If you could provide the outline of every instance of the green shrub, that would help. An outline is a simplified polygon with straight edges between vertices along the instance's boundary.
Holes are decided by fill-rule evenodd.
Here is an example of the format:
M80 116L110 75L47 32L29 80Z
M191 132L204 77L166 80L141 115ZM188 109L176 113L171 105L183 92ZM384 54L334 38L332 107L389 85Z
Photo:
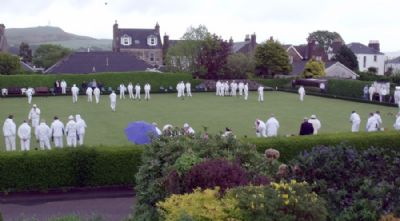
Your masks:
M329 79L328 81L327 90L327 94L339 96L356 98L361 99L363 98L363 89L365 85L369 85L372 83L367 81L349 80Z
M141 157L142 149L135 147L123 147L119 148L107 147L100 147L96 148L81 148L73 149L67 148L48 151L12 152L6 152L0 153L0 191L45 190L51 188L87 186L124 185L133 185L135 175L141 163Z
M258 151L263 152L269 148L277 149L280 153L280 161L287 163L288 162L302 152L311 149L316 146L326 145L328 146L337 145L343 143L354 147L358 149L366 149L373 146L400 150L399 133L394 131L390 132L384 132L368 133L364 132L356 133L323 134L315 136L300 136L286 137L264 138L246 138L242 140L256 145Z
M283 78L275 79L254 79L254 80L263 85L274 88L278 87L279 88L287 88L291 87L291 80L293 79Z
M126 84L130 82L134 83L139 83L143 85L148 82L152 85L152 91L157 92L159 91L160 86L167 87L171 86L174 88L179 81L190 81L192 85L192 88L201 83L201 80L194 80L190 74L182 73L160 73L138 72L134 72L130 73L109 73L87 74L67 74L35 75L22 75L6 76L0 75L0 88L13 86L20 87L38 87L42 86L52 88L56 80L60 80L64 79L69 87L76 83L79 87L83 81L89 82L96 78L97 83L101 82L106 87L111 87L115 89L122 83Z

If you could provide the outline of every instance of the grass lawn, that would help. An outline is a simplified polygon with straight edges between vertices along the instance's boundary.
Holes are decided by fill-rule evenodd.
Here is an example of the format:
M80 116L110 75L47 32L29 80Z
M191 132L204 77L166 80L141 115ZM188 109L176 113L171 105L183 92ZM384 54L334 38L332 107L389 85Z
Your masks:
M71 96L63 97L33 97L33 103L37 104L42 112L42 117L50 124L56 114L65 124L69 115L79 113L88 125L85 141L87 145L124 145L129 144L124 134L124 129L129 122L140 120L151 122L157 122L160 128L165 124L169 123L173 125L182 127L186 121L197 131L203 131L203 126L207 126L210 133L217 133L228 127L232 128L235 135L239 137L246 135L250 137L255 137L254 122L257 117L266 121L271 113L275 114L281 125L278 135L298 134L300 124L305 116L316 114L322 124L321 133L331 133L349 131L351 126L348 120L352 110L356 110L362 118L361 128L364 129L367 118L369 112L380 110L385 128L391 130L398 108L374 105L310 96L306 96L304 102L300 102L297 94L278 92L265 92L263 103L257 102L257 93L251 92L247 101L240 97L218 97L213 93L194 93L192 98L181 100L177 98L175 94L153 94L150 101L117 100L117 112L111 112L108 96L102 96L99 104L86 102L86 96L80 96L77 104L72 104ZM31 106L27 104L27 98L0 98L0 115L3 121L10 113L14 114L16 123L18 128L23 119L27 118ZM0 150L4 150L4 136L0 136ZM18 139L16 149L20 148ZM32 141L33 147L39 146Z

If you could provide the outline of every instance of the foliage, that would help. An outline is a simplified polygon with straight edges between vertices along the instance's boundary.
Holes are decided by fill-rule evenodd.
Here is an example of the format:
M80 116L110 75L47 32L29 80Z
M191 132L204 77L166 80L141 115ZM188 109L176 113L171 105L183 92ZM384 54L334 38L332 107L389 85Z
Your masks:
M377 74L377 70L378 71L376 67L368 67L368 72L375 74Z
M32 50L30 48L29 44L24 42L23 41L20 45L19 50L19 55L22 59L22 61L28 63L32 62Z
M247 73L251 73L254 72L255 65L253 55L248 55L241 53L235 53L229 55L227 61L227 74L228 72L230 78L235 79L246 79L247 77Z
M335 60L341 63L351 70L356 71L358 71L359 67L358 61L357 58L350 48L349 48L345 45L343 45L337 52L334 56L334 60Z
M68 216L56 217L52 217L47 220L50 221L103 221L104 219L100 216L98 216L94 215L88 218L83 219L83 218L77 215L66 215Z
M181 40L188 40L201 41L206 39L210 34L206 26L204 25L200 25L196 28L192 26L188 27L186 31L182 37Z
M70 54L72 51L59 45L45 44L43 44L38 47L35 52L33 58L33 63L38 67L42 67L46 69L50 67L60 60L61 59Z
M134 177L141 163L140 159L142 151L140 148L130 147L113 148L109 147L98 148L58 149L47 151L13 152L5 152L0 154L0 184L0 191L46 190L50 188L111 185L130 185L134 184Z
M321 61L315 60L317 59L311 58L305 65L304 70L302 74L302 77L307 78L316 78L325 76L325 64Z
M335 95L338 96L356 98L360 99L363 98L363 89L365 85L370 84L370 82L353 80L345 80L333 79L329 79L328 82L327 90L327 94Z
M290 220L297 221L322 221L327 219L327 212L324 200L312 191L310 186L306 183L297 183L294 179L289 183L272 183L271 186L257 186L239 187L228 191L228 192L225 198L233 198L232 202L236 202L235 211L231 212L237 220L250 221L272 220L277 221L286 221Z
M393 214L388 214L383 216L378 220L381 221L400 221L400 218L395 217Z
M194 165L202 161L202 159L198 157L198 156L191 152L189 152L182 154L175 162L174 167L179 174L180 175L181 175L189 171L192 167Z
M277 74L287 74L291 72L292 68L290 64L288 55L286 51L281 44L277 41L269 40L264 43L257 46L255 53L255 62L256 68L259 72L258 74L262 76L268 75L273 76Z
M283 88L289 88L291 84L291 80L293 79L283 78L278 78L274 79L256 79L254 80L261 84L269 87L275 88L277 87L282 89Z
M331 46L334 41L339 41L344 42L342 38L339 33L335 32L331 32L326 30L318 30L309 34L308 39L309 40L313 39L317 41L319 46L324 48L325 52L327 52L329 47Z
M134 220L158 220L158 214L154 204L164 199L173 193L178 193L183 192L182 184L178 181L182 178L175 170L175 163L183 153L194 153L198 158L210 160L224 158L229 160L239 165L253 176L248 179L252 180L256 178L261 167L266 166L264 157L256 151L255 147L249 144L242 143L232 137L224 138L218 135L209 135L205 138L198 134L194 137L179 136L177 137L162 137L154 142L146 148L142 156L142 164L136 176L136 192L137 202L135 212Z
M371 148L361 151L355 149L344 145L340 145L335 147L318 147L314 148L309 152L305 152L297 157L293 162L300 170L294 175L298 179L314 184L314 190L328 202L328 208L331 218L338 220L378 220L381 215L387 212L399 213L400 204L400 180L397 174L400 174L400 152L381 148Z
M373 146L400 151L400 144L398 141L398 132L368 133L360 132L362 133L347 133L325 134L318 134L318 136L305 136L283 137L278 137L265 139L255 138L247 138L243 141L256 145L258 152L264 152L266 149L271 148L277 149L280 153L280 161L287 163L301 153L305 151L309 151L314 147L323 145L332 146L342 144L350 145L358 149L363 150Z
M21 69L20 62L19 58L11 54L7 53L0 52L0 75L14 75L19 73Z
M231 52L231 44L227 41L225 41L221 38L214 34L213 35L207 36L204 41L201 42L200 49L196 61L196 69L194 75L203 79L209 79L230 78L226 77L227 71L226 72L228 57Z
M233 210L235 205L235 201L230 199L220 199L219 189L218 188L214 189L207 189L202 191L199 189L195 189L193 193L189 194L177 195L172 195L163 201L157 203L158 210L165 221L180 221L184 218L191 220L204 220L223 221L228 219L229 217L228 211Z

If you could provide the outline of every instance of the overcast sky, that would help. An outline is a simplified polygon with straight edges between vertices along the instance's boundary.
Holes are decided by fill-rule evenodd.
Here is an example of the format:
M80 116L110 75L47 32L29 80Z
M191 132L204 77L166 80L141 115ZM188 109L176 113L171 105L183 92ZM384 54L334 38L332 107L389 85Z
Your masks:
M309 33L318 30L337 31L347 43L356 42L367 44L369 40L379 40L381 44L381 50L385 52L400 51L400 0L253 0L94 0L0 0L0 23L4 23L7 28L31 27L48 25L61 27L66 32L98 38L112 38L112 26L117 19L120 28L153 28L157 21L160 25L161 34L167 33L171 39L179 39L189 26L205 25L211 33L215 33L225 39L232 37L236 41L243 41L246 34L256 33L258 42L262 42L271 36L286 44L304 44Z

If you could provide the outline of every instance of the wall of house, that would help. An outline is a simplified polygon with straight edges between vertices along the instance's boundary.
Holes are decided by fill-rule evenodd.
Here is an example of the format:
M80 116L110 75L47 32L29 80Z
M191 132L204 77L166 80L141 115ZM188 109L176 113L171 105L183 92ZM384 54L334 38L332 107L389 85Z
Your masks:
M387 71L390 69L388 68L392 68L393 69L393 73L399 73L400 71L400 64L398 63L387 63L385 66L385 70Z
M356 79L356 77L355 73L350 70L342 65L341 65L337 63L333 65L325 70L326 74L326 77L332 78L351 79Z
M138 57L139 59L143 60L147 63L151 65L163 66L163 53L162 49L142 49L120 48L120 51L123 52L128 52L132 53ZM151 54L155 55L154 56L154 60L151 60Z
M377 75L384 75L385 67L385 59L384 55L376 54L377 55L371 54L356 54L359 65L359 70L362 71L368 71L369 66L370 67L374 67L377 68ZM378 57L377 58L376 61L374 61L374 56ZM365 66L364 64L364 56L366 59Z

